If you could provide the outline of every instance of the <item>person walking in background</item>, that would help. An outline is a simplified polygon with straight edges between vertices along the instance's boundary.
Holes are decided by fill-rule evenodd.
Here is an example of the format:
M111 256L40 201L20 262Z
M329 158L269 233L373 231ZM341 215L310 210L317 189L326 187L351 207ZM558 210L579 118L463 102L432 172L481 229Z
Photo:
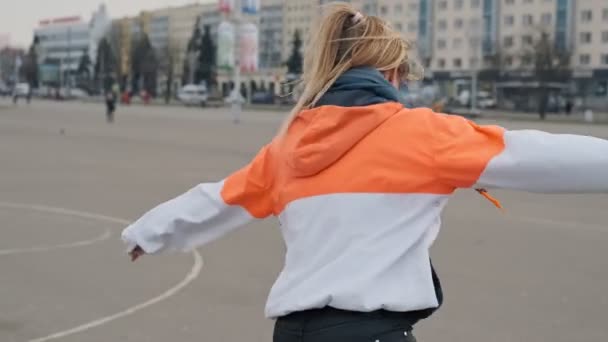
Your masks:
M107 122L109 123L113 123L114 121L114 113L116 109L117 94L115 93L113 89L111 89L106 92L105 96L106 110L106 114Z
M485 189L500 188L545 193L608 192L608 141L585 136L555 135L538 131L511 131L495 126L480 126L461 117L438 114L427 108L408 109L403 105L399 87L403 81L420 77L412 72L411 46L381 18L362 14L346 3L329 5L305 57L302 94L282 128L248 165L217 183L204 183L177 197L154 208L123 231L122 235L133 261L145 254L190 250L213 241L253 220L277 216L287 248L284 267L270 292L266 307L266 316L276 320L274 342L382 342L415 341L413 330L416 323L431 316L442 304L443 296L440 282L431 262L429 249L440 232L441 213L456 189L476 189L490 199Z

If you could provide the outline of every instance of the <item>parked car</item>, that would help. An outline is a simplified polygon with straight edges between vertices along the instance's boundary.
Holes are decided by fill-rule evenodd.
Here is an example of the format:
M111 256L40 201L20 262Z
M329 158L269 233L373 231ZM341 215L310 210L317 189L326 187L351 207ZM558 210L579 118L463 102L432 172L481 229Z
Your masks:
M477 103L478 107L484 109L491 108L495 108L497 104L495 99L492 95L491 93L484 91L479 91L477 95Z
M275 95L269 92L257 92L252 95L251 102L253 104L274 104L275 102Z
M184 86L178 91L177 98L184 104L188 106L195 105L206 106L208 101L208 92L206 86L200 85L189 84Z
M0 81L0 96L8 96L11 94L11 90L10 89L5 83Z
M90 95L85 90L78 88L73 87L75 88L71 88L70 87L69 92L67 88L60 88L59 90L59 94L62 99L70 100L77 99L83 99L88 97Z
M14 95L18 97L27 97L30 93L30 87L28 83L19 83L15 86L15 90Z

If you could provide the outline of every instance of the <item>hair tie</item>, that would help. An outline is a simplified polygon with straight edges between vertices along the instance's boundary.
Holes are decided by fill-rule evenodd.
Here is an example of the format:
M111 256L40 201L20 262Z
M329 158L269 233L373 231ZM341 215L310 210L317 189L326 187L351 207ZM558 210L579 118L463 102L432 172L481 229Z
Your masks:
M357 13L353 15L352 22L354 24L358 24L364 17L362 13L361 12L357 12Z

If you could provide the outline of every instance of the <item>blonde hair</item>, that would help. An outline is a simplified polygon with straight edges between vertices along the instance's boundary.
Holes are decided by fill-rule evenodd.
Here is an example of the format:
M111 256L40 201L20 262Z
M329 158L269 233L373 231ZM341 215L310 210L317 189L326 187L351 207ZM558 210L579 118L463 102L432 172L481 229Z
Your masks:
M279 135L285 133L300 111L313 107L337 79L342 74L353 67L366 66L372 67L382 72L398 70L402 79L412 78L409 55L412 45L404 39L381 18L373 16L365 16L349 4L341 3L335 3L324 6L325 14L321 20L316 31L310 39L304 59L303 74L301 80L302 91L298 101L281 128Z

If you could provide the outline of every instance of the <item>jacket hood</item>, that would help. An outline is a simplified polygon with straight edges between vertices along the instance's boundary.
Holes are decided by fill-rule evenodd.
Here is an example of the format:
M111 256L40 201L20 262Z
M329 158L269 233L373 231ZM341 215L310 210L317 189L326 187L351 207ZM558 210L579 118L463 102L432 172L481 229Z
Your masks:
M297 177L307 177L315 175L326 169L339 160L360 141L394 115L403 109L399 93L377 70L370 68L354 68L343 74L323 97L316 108L302 111L295 120L291 129L295 137L287 148L287 163Z

